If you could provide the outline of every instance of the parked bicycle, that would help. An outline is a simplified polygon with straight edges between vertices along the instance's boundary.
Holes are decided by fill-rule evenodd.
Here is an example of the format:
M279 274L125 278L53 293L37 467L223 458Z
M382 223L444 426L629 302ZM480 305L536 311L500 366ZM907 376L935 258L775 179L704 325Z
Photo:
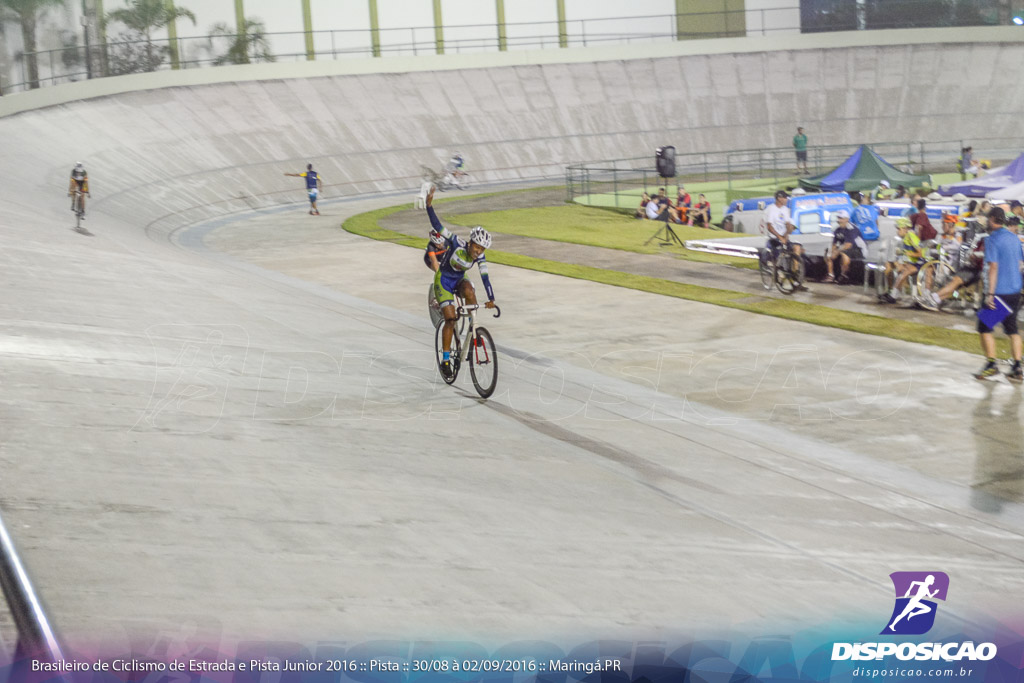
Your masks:
M437 366L443 380L450 385L455 382L463 363L468 363L474 387L482 398L487 398L492 395L496 387L498 375L498 358L492 337L486 329L475 324L475 312L484 306L477 305L459 305L456 309L460 324L466 319L466 324L461 328L462 334L453 335L453 347L450 359L451 371L449 376L442 371L443 353L442 334L444 327L444 320L439 321L435 329L435 346ZM500 317L500 308L495 306L495 318Z

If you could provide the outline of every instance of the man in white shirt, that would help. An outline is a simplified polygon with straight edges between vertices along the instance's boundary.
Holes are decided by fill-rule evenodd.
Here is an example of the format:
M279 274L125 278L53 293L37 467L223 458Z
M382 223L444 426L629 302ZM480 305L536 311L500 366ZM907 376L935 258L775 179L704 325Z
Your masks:
M789 242L789 235L795 228L787 202L789 195L783 190L778 190L774 196L775 200L773 204L765 208L761 221L762 232L767 232L768 240L766 246L772 255L773 261L781 246ZM799 243L793 242L793 250L796 255L802 255L802 247Z

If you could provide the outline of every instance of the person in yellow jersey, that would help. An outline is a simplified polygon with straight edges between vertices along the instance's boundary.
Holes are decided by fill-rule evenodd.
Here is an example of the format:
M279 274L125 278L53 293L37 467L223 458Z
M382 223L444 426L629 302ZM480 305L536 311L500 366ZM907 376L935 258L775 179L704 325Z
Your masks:
M81 161L75 163L75 165L71 172L70 177L68 193L69 198L79 194L80 208L83 221L85 216L85 196L91 197L89 190L88 175Z

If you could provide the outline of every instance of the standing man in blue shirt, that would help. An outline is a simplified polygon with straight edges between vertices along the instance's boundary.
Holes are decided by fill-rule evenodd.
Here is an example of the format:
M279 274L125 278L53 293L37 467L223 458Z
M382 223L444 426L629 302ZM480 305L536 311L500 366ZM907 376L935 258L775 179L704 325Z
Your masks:
M1024 261L1024 251L1017 235L1006 228L1005 212L1001 207L994 207L987 216L991 232L986 241L984 261L988 268L987 289L984 304L990 309L997 308L996 297L1011 310L1001 323L1006 334L1010 336L1013 364L1007 377L1011 382L1018 383L1024 381L1024 373L1021 366L1022 340L1018 330L1017 317L1021 304L1021 292L1024 282L1021 272L1021 266ZM981 338L981 345L986 357L986 365L974 376L978 379L989 379L998 375L995 356L996 348L992 327L987 326L979 316L977 328Z
M317 172L313 169L312 164L307 164L307 171L301 174L287 173L283 175L294 177L301 177L305 178L308 195L311 206L309 213L311 215L320 215L317 205L317 201L321 186L321 179Z

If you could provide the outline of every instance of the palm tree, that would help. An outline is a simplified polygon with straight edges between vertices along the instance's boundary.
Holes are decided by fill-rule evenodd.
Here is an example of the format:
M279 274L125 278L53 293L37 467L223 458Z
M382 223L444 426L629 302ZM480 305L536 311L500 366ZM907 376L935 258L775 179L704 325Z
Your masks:
M228 51L214 60L214 65L235 64L241 64L276 61L275 56L271 53L264 22L255 18L246 18L242 32L223 23L216 24L210 28L211 35L226 38L230 40Z
M130 29L143 35L145 40L147 60L153 64L153 54L152 31L164 28L174 20L184 17L190 19L195 26L196 22L195 14L186 8L169 6L166 0L129 0L127 8L114 10L106 15L106 19L120 22Z
M38 65L36 53L36 22L39 14L50 7L61 6L65 5L65 0L0 0L0 19L7 20L15 20L20 22L24 48L24 58L26 62L28 87L34 89L39 87L39 80Z

